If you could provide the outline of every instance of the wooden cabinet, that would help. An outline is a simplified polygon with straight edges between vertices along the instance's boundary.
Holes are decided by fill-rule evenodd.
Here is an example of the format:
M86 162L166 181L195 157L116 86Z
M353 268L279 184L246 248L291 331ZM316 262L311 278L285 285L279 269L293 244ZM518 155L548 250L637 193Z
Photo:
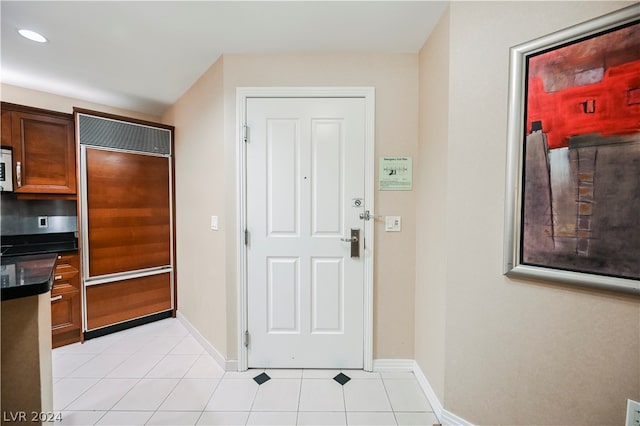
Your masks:
M14 187L14 192L18 193L39 194L76 194L76 156L74 132L74 123L72 115L10 104L2 103L2 145L13 147Z
M54 348L76 342L81 340L82 321L81 312L81 299L79 265L79 255L75 252L64 253L59 255L54 275L54 281L51 296L52 338L52 345Z

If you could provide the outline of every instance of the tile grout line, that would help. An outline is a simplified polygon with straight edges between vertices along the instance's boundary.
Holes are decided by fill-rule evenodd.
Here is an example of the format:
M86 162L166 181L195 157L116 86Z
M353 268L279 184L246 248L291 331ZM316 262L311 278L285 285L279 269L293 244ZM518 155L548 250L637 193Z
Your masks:
M305 371L301 370L299 381L300 379L300 382L298 394L298 401L296 409L296 424L297 426L300 420L300 405L302 390L303 381L303 377L302 377L304 372Z
M97 420L94 424L98 423L111 412L117 412L120 410L112 410L116 405L131 392L131 390L147 377L148 374L173 350L187 337L185 336L168 350L165 354L157 354L159 355L163 355L142 377L116 377L110 378L106 376L116 370L121 365L132 358L137 354L142 353L139 348L129 354L123 354L125 355L130 355L104 375L95 383L74 399L67 404L62 410L68 407L93 388L104 380L122 380L135 379L137 380L130 389L129 389L108 409ZM104 353L109 349L122 342L125 338L119 338L111 344L104 347L100 352L96 353L94 357L90 358L87 362L95 359L101 355L116 355L119 353ZM148 339L150 341L157 337L162 337L162 335L158 333L152 333ZM157 410L157 409L150 415L149 422ZM82 366L80 366L68 374L71 374ZM172 390L177 386L181 379L180 378ZM168 396L159 404L161 405L164 401ZM191 367L195 364L195 360ZM131 334L135 336L135 333ZM86 363L81 364L85 365Z
M384 380L381 375L381 381L387 397L387 399L393 415L394 416L394 420L397 426L399 424L395 409L393 406L385 380Z
M194 355L198 355L191 364L186 370L182 376L177 378L178 379L173 388L169 391L165 397L159 404L145 424L146 426L159 410L162 405L181 382L185 377L186 375L195 364L199 358L201 354L192 354ZM190 336L187 334L169 349L165 356L158 361L153 368L148 371L143 378L154 379L171 379L172 377L149 378L148 375L161 362L169 356L173 350ZM192 355L190 354L172 354L175 355ZM162 337L159 334L155 337Z

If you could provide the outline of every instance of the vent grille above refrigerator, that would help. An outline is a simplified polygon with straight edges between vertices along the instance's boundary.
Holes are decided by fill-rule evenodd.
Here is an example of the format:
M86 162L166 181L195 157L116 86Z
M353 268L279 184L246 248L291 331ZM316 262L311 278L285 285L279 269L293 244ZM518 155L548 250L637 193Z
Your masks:
M164 129L82 114L78 114L78 127L79 143L83 145L107 148L166 156L171 156L171 131Z

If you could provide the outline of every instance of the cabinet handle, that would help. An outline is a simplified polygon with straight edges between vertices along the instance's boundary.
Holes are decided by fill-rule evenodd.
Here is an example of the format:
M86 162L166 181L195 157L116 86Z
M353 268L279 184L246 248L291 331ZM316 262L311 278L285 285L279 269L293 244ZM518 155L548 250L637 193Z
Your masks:
M59 280L63 278L63 276L61 275L56 275L54 279L55 280Z
M55 296L51 298L51 302L54 302L62 299L63 296L62 295L59 295Z
M16 172L17 186L20 188L22 186L22 182L21 178L22 170L21 162L19 161L17 162L16 163Z

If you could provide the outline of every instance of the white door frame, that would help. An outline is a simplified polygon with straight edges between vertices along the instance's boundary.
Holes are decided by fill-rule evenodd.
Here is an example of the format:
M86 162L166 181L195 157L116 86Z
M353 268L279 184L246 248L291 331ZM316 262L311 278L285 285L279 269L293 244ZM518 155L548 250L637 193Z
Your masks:
M246 215L246 154L245 139L246 105L248 98L289 98L293 97L308 98L365 98L365 202L364 209L374 213L375 145L375 89L371 87L238 87L236 91L237 165L237 275L238 303L237 312L238 371L248 370L248 349L245 345L245 332L248 328L247 295L247 256L245 243ZM363 224L365 232L365 247L363 255L364 265L364 316L363 320L364 332L363 363L365 371L373 371L373 288L374 256L374 220L365 220Z

